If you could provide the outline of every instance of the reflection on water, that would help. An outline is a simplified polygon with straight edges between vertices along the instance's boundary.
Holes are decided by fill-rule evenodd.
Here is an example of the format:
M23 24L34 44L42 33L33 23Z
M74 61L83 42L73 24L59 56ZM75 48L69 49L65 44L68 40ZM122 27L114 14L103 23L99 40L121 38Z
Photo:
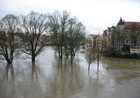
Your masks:
M37 67L35 63L32 63L32 79L38 79L38 76Z
M13 65L8 65L8 64L2 68L6 70L0 70L2 71L1 74L3 74L1 77L0 90L1 88L0 93L1 98L7 98L10 96L8 95L13 96L14 96L15 92L15 78Z
M54 63L54 66L57 66L53 69L54 71L54 72L50 78L49 80L48 78L49 88L48 86L47 98L65 98L65 97L75 93L82 88L84 84L82 80L81 72L78 66L75 62L73 62L73 66L71 66L70 62L71 64L71 61L67 59L62 61L60 60L56 60L58 61Z
M5 76L4 74L5 78L4 80L8 81L9 80L15 81L13 80L15 80L14 71L13 65L10 65L8 63L5 69Z
M139 98L140 94L139 95L140 87L140 61L138 60L127 59L107 58L101 58L99 69L98 71L97 68L97 64L95 63L91 64L91 68L89 73L88 70L88 64L86 61L83 53L78 53L72 64L71 65L71 60L67 59L59 60L57 56L54 56L54 52L52 48L47 46L46 51L45 51L37 58L37 62L34 64L35 63L30 63L30 60L26 60L22 59L22 57L14 61L14 62L13 66L5 66L5 64L1 63L0 66L0 98Z

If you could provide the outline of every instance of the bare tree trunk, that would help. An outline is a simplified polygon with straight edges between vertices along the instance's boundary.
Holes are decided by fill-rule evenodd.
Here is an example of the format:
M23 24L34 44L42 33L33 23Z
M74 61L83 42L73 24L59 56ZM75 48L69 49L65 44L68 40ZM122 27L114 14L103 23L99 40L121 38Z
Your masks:
M71 64L73 64L73 61L74 57L72 55L71 57Z
M36 62L32 62L32 79L38 79L38 75L37 70L35 63Z
M88 65L88 71L90 71L90 62Z
M59 55L60 53L59 58L62 59L63 55L63 50L61 45L60 47L60 51Z
M99 71L99 59L97 59L97 71Z
M15 79L14 73L14 69L12 64L7 64L6 69L6 79L7 81L10 77L13 82ZM12 76L9 76L10 75Z
M99 69L99 61L101 56L100 55L99 51L98 49L97 58L97 72Z
M7 64L10 65L12 64L13 60L13 56L9 58L8 55L10 54L7 53L5 57L4 55L6 62L7 60Z
M36 57L33 53L32 55L32 63L35 63L35 59Z

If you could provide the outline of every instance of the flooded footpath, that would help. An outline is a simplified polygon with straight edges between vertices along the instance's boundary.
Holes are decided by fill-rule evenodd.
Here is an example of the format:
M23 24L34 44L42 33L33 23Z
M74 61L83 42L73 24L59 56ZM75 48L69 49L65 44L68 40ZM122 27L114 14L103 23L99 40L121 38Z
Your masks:
M32 64L27 56L23 56L15 57L15 59L13 63L13 66L9 67L7 67L6 63L2 61L0 61L0 98L140 98L140 60L132 59L110 58L108 58L102 57L100 61L99 70L97 68L97 63L93 62L91 65L90 71L88 71L88 64L85 58L85 54L80 52L76 54L76 56L72 65L70 60L68 59L59 60L58 56L54 53L53 47L47 47L42 54L38 56L35 64Z

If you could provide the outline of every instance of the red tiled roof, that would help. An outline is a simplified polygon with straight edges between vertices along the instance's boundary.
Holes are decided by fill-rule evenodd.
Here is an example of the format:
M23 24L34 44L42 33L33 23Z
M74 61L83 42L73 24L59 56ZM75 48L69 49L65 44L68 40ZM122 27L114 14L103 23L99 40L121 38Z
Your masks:
M49 38L50 37L45 35L45 34L41 34L43 35L40 35L40 39L45 40L43 41L47 41Z
M140 27L140 22L124 22L125 28L131 28L133 26Z

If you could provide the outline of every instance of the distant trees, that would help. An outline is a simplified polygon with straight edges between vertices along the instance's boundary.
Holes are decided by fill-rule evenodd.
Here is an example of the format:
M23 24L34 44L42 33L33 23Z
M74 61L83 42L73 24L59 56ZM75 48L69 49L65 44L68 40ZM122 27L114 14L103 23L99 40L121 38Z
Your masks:
M18 28L16 27L19 25L19 21L17 17L11 14L9 14L5 16L0 20L1 24L0 22L0 55L2 55L5 59L7 62L7 64L12 64L14 57L14 53L18 47L18 42L15 41L15 33L16 33Z
M120 51L121 51L125 43L126 37L127 33L126 35L126 30L125 29L121 27L118 27L113 30L114 35L113 33L114 38L113 36L114 40L113 43L114 41L114 45L115 47L114 48Z
M129 34L129 38L131 42L131 47L136 46L138 41L140 41L139 34L140 36L140 27L139 27L135 25L131 25L133 26L129 27L129 31L127 28L127 30Z
M41 53L43 49L46 44L45 40L44 42L41 42L39 38L40 38L41 34L45 32L48 26L47 25L47 17L46 15L35 12L34 13L33 11L28 14L29 15L23 16L21 18L21 26L22 28L24 33L25 33L22 40L22 51L27 54L30 55L31 55L32 61L33 62L35 62L35 58Z
M56 38L56 42L55 45L56 45L60 60L61 59L62 59L64 54L67 58L70 54L71 55L71 59L75 56L75 52L79 49L79 46L83 43L85 36L85 29L84 25L80 22L74 17L71 17L69 13L67 11L63 11L62 13L58 11L54 12L53 14L49 15L49 23L48 23L50 30L50 32L53 32Z

